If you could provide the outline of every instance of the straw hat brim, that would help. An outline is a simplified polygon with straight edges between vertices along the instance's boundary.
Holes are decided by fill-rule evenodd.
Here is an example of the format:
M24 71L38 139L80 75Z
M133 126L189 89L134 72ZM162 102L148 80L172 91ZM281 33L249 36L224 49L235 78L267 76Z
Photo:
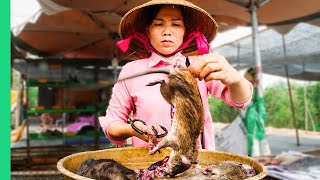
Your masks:
M218 27L216 22L210 14L201 8L187 1L183 0L153 0L136 7L127 12L122 18L119 27L119 34L122 39L129 37L133 31L137 31L144 34L146 33L146 21L144 21L146 15L145 15L143 10L148 7L156 5L179 5L184 7L184 11L186 30L187 33L191 32L197 29L199 31L204 35L209 43L213 40L217 33ZM127 53L136 58L145 58L150 56L144 45L136 39L132 39L130 43L129 49ZM196 41L192 41L183 51L184 55L186 53L191 54L197 50Z

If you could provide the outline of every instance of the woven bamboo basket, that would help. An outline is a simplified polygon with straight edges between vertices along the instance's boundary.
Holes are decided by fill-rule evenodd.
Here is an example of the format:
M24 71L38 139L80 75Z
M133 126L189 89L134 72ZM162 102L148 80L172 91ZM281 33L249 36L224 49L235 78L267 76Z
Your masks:
M140 169L149 167L153 163L163 159L165 156L169 155L171 151L169 148L161 150L161 153L157 153L153 155L149 155L149 148L135 148L132 147L128 148L118 148L102 150L94 151L90 151L73 154L66 157L58 161L57 166L58 169L63 175L66 180L73 179L77 180L90 179L78 175L74 173L81 163L89 158L98 159L114 159L128 168L133 169ZM204 150L199 150L198 160L199 160L201 166L204 167L209 165L216 164L220 162L229 160L238 162L249 165L254 168L257 173L257 175L246 180L256 180L261 179L266 176L267 172L267 168L250 158L245 156L237 155L229 153Z

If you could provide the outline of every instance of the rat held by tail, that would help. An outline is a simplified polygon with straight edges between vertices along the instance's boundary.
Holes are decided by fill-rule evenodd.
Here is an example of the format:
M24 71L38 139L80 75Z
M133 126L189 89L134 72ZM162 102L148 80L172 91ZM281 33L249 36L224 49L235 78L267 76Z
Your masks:
M169 79L168 82L161 80L149 83L147 86L151 86L160 84L160 91L163 97L167 102L175 107L175 112L172 121L171 130L168 135L163 138L155 148L150 151L150 154L153 154L162 148L169 147L173 149L168 162L167 171L168 175L172 177L190 168L191 164L197 163L198 147L197 140L203 128L204 122L204 114L202 102L196 79L188 70L188 69L181 66L178 66L172 70L164 69L159 69L142 72L142 73L121 79L119 81L153 73L163 73L168 74Z

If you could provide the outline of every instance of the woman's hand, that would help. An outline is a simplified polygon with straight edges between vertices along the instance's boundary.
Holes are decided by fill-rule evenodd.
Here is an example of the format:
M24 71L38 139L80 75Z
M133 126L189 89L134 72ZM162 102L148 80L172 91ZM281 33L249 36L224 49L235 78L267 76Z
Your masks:
M208 54L196 56L196 61L192 64L189 67L190 72L194 74L200 80L210 81L211 80L220 80L223 84L228 85L234 84L240 82L242 78L241 74L229 64L227 60L221 55L217 53L210 53Z
M154 124L153 127L157 133L157 135L160 135L165 133L165 132L158 124ZM157 139L158 144L162 139L163 138L157 138Z
M151 133L150 132L150 130L149 132L147 126L143 124L143 123L139 121L135 121L134 123L135 127L142 131L143 132ZM149 141L149 137L146 135L141 135L141 134L137 132L131 127L132 132L132 136L135 136L144 141L147 142Z
M244 78L237 70L233 68L223 56L217 53L210 53L208 54L196 56L196 61L192 63L189 67L190 72L194 74L199 80L205 80L206 82L212 80L219 80L225 85L229 88L230 98L235 103L243 103L247 102L251 99L252 93L252 87L251 83Z
M134 124L137 128L143 132L148 132L146 133L152 136L153 138L155 134L156 133L151 130L148 130L148 127L141 122L139 121L135 121ZM132 134L133 132L132 136L135 136L141 139L146 142L150 142L148 141L150 140L148 135L142 135L132 129L133 130ZM154 124L153 126L158 135L165 133L165 132L158 124ZM156 141L159 142L163 139L161 138L157 138Z

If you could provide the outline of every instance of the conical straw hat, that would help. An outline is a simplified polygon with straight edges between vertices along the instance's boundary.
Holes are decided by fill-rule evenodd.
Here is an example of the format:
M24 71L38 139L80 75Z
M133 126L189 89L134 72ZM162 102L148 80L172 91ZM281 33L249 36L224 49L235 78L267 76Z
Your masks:
M210 14L201 8L187 1L183 0L153 0L138 6L132 9L125 14L121 20L119 27L119 33L121 38L124 39L132 35L132 32L139 32L145 34L146 32L146 12L148 8L152 8L152 6L159 5L178 5L183 6L184 20L186 27L186 33L188 33L196 30L202 33L206 38L209 43L213 40L216 35L218 27L216 22ZM144 45L139 41L133 38L130 43L129 49L127 53L137 57L142 58L149 57L150 55ZM197 46L195 41L192 41L183 51L183 53L188 53L192 52L197 51Z

